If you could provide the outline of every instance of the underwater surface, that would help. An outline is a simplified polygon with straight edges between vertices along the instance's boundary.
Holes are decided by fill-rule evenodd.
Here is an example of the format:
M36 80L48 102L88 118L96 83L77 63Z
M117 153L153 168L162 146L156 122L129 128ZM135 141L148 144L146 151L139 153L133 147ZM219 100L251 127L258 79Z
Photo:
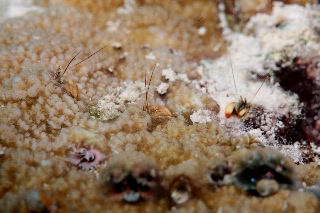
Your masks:
M320 5L315 1L220 0L184 1L138 0L94 1L50 0L10 1L2 0L0 6L0 212L219 212L320 212L320 206L320 26Z

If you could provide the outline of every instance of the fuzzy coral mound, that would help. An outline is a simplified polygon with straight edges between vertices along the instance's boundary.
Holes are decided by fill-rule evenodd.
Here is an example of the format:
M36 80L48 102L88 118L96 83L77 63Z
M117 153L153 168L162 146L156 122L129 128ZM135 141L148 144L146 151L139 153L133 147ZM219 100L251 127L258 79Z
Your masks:
M124 1L66 1L62 3L57 0L34 5L1 3L7 15L0 17L0 204L0 212L112 212L168 212L172 211L189 212L317 212L320 203L313 194L308 192L308 187L314 185L313 190L319 190L315 184L320 177L320 173L316 164L293 166L297 173L300 191L281 189L273 195L265 198L246 193L225 180L216 188L210 181L210 168L227 162L232 177L232 165L242 160L233 157L236 150L254 149L258 146L272 146L267 134L269 126L257 125L248 133L242 122L236 118L229 120L222 116L226 101L233 85L220 69L230 65L223 58L213 62L208 60L198 63L203 59L215 59L225 48L227 42L223 41L218 16L218 4L213 1ZM272 107L260 99L265 117L260 119L274 119L274 111L285 108L284 117L291 113L290 108L299 111L297 96L292 97L277 87L274 92L277 98L286 97L290 102ZM172 181L184 181L188 192L188 199L174 203L170 198L172 191L180 193L180 188L174 188ZM254 44L243 58L253 58L258 72L264 63L263 59L251 57L259 55L258 41L254 40ZM171 116L164 116L156 110L152 113L142 106L157 106L152 109L167 109ZM109 45L87 60L73 67L77 63L105 45ZM144 193L140 202L128 205L125 200L136 201L140 193ZM76 54L80 53L65 72L61 73ZM230 48L233 52L237 43L229 38ZM290 141L286 144L289 151L297 148ZM248 77L244 82L256 89ZM300 7L302 13L313 9ZM259 25L257 20L253 19L252 25ZM130 188L135 194L126 194ZM111 196L113 191L118 192L117 196ZM316 161L316 151L311 160ZM244 66L243 72L251 72ZM151 81L151 70L155 67ZM9 11L28 12L24 14ZM148 100L144 99L148 90ZM114 170L108 171L110 164ZM297 162L304 163L299 157ZM257 132L263 135L257 138ZM128 199L121 199L122 194Z

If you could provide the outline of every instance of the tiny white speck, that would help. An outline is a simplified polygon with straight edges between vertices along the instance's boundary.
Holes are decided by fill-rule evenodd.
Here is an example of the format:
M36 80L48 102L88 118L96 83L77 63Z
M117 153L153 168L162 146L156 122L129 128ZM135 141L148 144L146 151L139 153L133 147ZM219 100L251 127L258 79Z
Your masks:
M198 34L201 35L205 35L207 30L205 26L203 26L198 29Z
M113 42L112 45L112 47L118 49L122 48L122 44L119 42Z
M162 82L157 88L157 92L162 95L166 93L167 93L168 87L169 89L169 84L168 83L164 83Z
M152 53L148 53L150 54L145 55L145 58L151 60L155 60L156 58L154 54Z
M162 72L162 76L163 76L168 80L171 82L175 81L177 78L177 76L173 69L170 67L169 68L163 69Z

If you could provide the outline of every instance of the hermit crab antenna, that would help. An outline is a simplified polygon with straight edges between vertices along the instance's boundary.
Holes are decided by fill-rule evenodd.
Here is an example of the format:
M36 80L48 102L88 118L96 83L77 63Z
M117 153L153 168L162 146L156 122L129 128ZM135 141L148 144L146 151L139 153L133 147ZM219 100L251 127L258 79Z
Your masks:
M148 95L150 87L151 82L153 77L154 72L157 65L157 62L156 62L152 70L150 78L148 82L148 88L147 86L146 73L146 69L145 72L145 81L146 93L145 97L146 95L146 100L145 100L146 102L144 108L146 108L148 104Z
M264 78L262 83L252 98L249 103L251 103L256 96L259 91L263 85L266 80L267 76L265 77Z
M148 100L148 94L147 87L146 74L147 72L145 68L145 73L144 80L146 92L145 97L145 102L143 106L143 110L146 110L147 106L146 107Z
M69 66L75 58L79 55L81 51L79 51L70 61L64 70L62 74L63 75L67 70Z
M98 50L87 57L79 62L72 66L71 67L71 68L79 64L88 59L94 55L102 50L108 46L109 45L107 45L103 47Z
M228 55L229 60L230 62L231 68L233 79L234 84L237 96L239 99L239 97L236 84L235 79L233 68L232 62L230 56Z

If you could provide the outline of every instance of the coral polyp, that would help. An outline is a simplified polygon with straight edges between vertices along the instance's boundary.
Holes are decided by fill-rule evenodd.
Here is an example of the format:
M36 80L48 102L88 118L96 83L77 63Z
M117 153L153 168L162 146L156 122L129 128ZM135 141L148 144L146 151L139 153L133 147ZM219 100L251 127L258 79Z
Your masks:
M266 178L258 181L256 185L256 190L260 196L266 197L264 196L269 196L276 193L279 189L280 188L279 184L276 180L272 179L266 179Z
M141 168L137 164L136 168L128 171L121 168L108 168L104 170L102 175L103 181L103 186L106 187L105 191L107 196L107 200L122 201L130 203L134 203L145 200L154 200L157 196L159 185L160 177L157 170L147 167Z
M212 166L209 170L209 183L210 183L215 187L220 187L230 182L227 180L230 179L230 175L232 170L232 166L231 162L228 162L228 161L224 163L218 163Z
M118 162L107 166L101 173L100 177L100 181L102 186L102 190L106 196L108 201L123 201L129 203L136 203L140 201L147 201L154 200L161 197L162 192L162 188L160 184L162 179L162 176L157 168L149 162L139 162L133 163L132 161L130 165L125 165Z
M235 165L232 175L234 184L239 188L253 193L257 193L263 196L269 195L274 193L280 188L289 189L293 189L297 187L297 182L295 173L293 165L288 159L276 150L258 148L243 155ZM265 189L269 187L271 189Z
M179 205L180 205L187 202L188 201L194 196L194 187L192 183L192 180L186 176L182 175L180 175L173 179L173 180L169 188L170 196L170 197L174 204Z

